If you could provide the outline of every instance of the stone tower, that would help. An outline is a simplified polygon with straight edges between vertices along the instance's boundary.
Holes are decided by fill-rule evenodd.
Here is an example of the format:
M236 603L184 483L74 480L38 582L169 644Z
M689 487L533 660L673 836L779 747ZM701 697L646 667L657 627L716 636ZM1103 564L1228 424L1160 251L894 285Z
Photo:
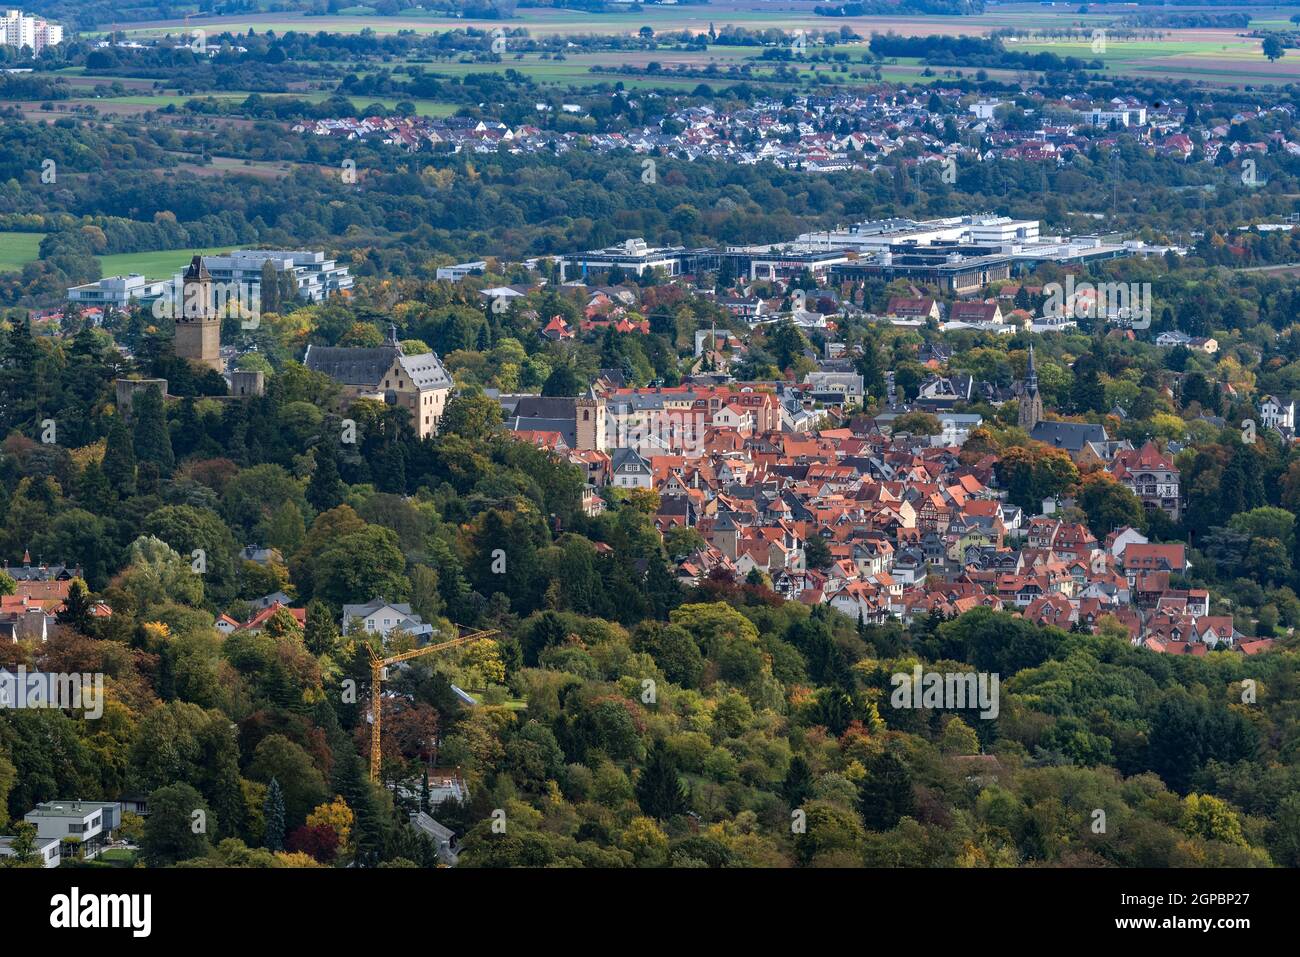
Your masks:
M175 324L174 350L177 356L222 372L225 368L220 356L220 320L213 307L212 280L200 256L194 256L183 276L181 304Z
M1019 399L1018 416L1018 425L1030 432L1043 418L1043 407L1034 360L1034 352L1032 342L1029 347L1028 364Z
M587 393L575 401L575 437L578 450L593 450L604 451L606 444L606 425L605 421L606 405L604 397L598 394L593 387L589 387Z

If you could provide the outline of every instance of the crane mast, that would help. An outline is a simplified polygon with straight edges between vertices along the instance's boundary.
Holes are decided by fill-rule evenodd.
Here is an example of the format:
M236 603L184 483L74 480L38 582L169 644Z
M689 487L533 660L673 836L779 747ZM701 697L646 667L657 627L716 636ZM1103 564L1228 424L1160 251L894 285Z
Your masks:
M381 759L382 684L384 669L388 666L461 645L497 634L496 630L484 630L469 633L447 641L429 645L386 657L369 647L371 671L371 699L372 721L370 765L370 778L372 782L378 782Z

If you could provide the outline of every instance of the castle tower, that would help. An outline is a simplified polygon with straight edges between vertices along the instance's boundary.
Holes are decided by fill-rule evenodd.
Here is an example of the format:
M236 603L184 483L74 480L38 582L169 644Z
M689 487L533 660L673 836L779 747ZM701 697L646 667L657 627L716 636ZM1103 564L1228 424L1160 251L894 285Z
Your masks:
M604 451L606 446L606 426L605 422L606 404L604 396L598 395L594 387L590 387L585 395L575 400L575 437L578 450L593 450Z
M1030 343L1027 368L1019 399L1018 418L1018 425L1030 432L1043 418L1043 407L1034 360L1034 352L1032 343Z
M224 364L220 356L220 320L213 307L212 280L200 256L194 256L183 276L181 304L175 324L174 350L177 357L208 366L218 372L224 372Z

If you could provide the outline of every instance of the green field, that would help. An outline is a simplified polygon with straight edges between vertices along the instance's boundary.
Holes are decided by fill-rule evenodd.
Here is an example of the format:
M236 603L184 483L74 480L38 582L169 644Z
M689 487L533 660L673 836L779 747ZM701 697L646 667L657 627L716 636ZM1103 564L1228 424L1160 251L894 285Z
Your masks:
M45 234L40 233L0 232L0 272L20 271L27 263L34 261L38 258L39 245Z
M719 29L727 25L758 30L767 28L821 30L836 30L845 25L865 36L872 32L980 34L1001 28L1026 28L1046 16L1038 4L1018 4L975 16L900 16L822 17L813 13L820 0L787 0L779 3L754 0L716 0L708 4L650 5L639 10L600 13L554 8L519 8L512 20L453 18L440 13L409 10L394 16L356 15L351 10L325 16L305 16L282 12L223 16L195 15L186 20L172 19L126 25L123 32L132 35L178 35L194 29L234 33L275 31L324 32L350 34L368 30L380 34L408 31L430 34L471 27L484 30L526 28L530 34L618 35L634 33L645 25L659 32L676 31L707 32L711 23ZM1078 7L1062 3L1053 16L1074 23L1104 23L1113 18L1108 14L1077 14Z
M1050 52L1058 55L1101 60L1108 72L1128 75L1213 82L1293 82L1300 78L1300 57L1291 55L1272 63L1262 55L1261 41L1223 31L1202 31L1178 30L1159 40L1130 40L1107 38L1103 52L1094 52L1089 40L1052 42L1043 41L1006 43L1009 49L1027 53Z
M823 31L846 27L864 37L892 31L904 35L983 35L1009 27L1025 39L1006 43L1008 49L1035 52L1042 50L1094 59L1089 41L1055 43L1038 32L1052 27L1092 31L1134 11L1127 5L1095 7L1083 14L1079 3L1056 2L1049 10L1037 3L1004 4L972 16L890 16L822 17L813 13L818 0L716 0L706 5L647 6L639 10L598 13L552 8L520 8L510 20L472 20L412 9L393 16L377 16L360 6L326 16L304 16L281 12L192 17L188 20L163 20L129 25L126 33L144 36L178 35L189 29L205 29L210 33L255 31L356 33L367 30L380 34L408 31L430 34L468 28L485 30L525 28L532 37L552 35L631 35L645 25L659 33L683 31L700 34L713 27ZM1123 75L1201 80L1212 84L1300 81L1300 54L1293 53L1272 64L1262 56L1260 42L1233 28L1158 29L1159 38L1128 42L1112 38L1102 58L1108 71ZM527 72L544 83L589 85L594 81L576 68L576 56L566 62L529 64ZM1232 7L1256 16L1252 29L1286 29L1296 6L1270 7ZM444 72L504 69L513 65L508 54L504 64L436 64L429 67ZM754 48L710 49L710 56L724 62L754 55ZM684 85L687 80L624 78L629 88ZM626 51L604 54L603 63L631 62L643 54ZM695 54L665 50L654 52L667 63ZM887 80L917 80L910 69L891 70Z
M193 255L217 255L229 252L231 247L217 247L202 249L192 249L188 248L173 250L99 256L103 276L125 275L134 273L142 275L151 280L159 280L169 278L181 271Z

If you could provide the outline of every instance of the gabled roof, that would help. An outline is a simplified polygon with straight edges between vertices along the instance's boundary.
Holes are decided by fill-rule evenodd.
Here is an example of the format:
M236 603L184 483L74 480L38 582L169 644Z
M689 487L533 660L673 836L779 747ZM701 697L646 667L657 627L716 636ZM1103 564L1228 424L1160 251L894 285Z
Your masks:
M351 386L374 387L402 354L399 346L388 345L372 348L333 347L309 345L304 358L304 365L313 371L322 372L338 382Z

